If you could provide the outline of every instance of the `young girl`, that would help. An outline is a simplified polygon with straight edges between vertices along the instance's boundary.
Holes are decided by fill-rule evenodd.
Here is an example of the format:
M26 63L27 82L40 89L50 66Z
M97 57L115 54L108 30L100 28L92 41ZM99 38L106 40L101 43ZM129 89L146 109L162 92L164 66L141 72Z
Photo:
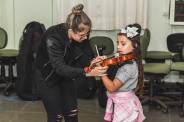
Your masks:
M132 24L134 25L129 25L124 29L120 30L122 31L117 34L117 49L119 54L121 55L125 55L131 53L134 55L134 59L131 60L131 63L126 63L122 65L118 69L114 79L112 80L106 76L101 76L104 86L106 87L107 91L108 100L107 101L106 111L104 119L107 121L118 122L142 122L145 118L142 108L141 104L138 98L134 93L138 88L141 89L143 85L143 71L141 59L140 46L140 38L141 26L138 24Z

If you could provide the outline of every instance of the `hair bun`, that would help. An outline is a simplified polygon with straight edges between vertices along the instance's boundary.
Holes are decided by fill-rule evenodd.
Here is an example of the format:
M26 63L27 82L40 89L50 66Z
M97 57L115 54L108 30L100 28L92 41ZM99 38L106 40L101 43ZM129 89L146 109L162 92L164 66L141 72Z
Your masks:
M84 9L83 4L79 4L75 6L72 8L72 13L77 14L79 14L83 12L83 7Z
M136 23L134 24L133 25L133 26L138 28L137 32L139 33L139 37L141 33L141 29L142 29L140 24Z

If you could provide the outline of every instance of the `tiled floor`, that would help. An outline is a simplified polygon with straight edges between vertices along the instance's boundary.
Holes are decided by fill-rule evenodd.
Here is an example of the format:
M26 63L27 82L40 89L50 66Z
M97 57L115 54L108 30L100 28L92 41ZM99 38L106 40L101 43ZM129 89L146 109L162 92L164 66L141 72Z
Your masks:
M14 94L12 94L8 97L4 96L3 97L2 90L0 92L0 122L46 122L46 114L43 105L41 101L24 101L19 98ZM92 99L83 100L81 99L78 100L79 106L79 122L104 122L103 118L105 109L100 107L98 104L98 101L96 97ZM171 109L168 114L161 113L163 112L159 110L158 110L152 105L144 105L143 107L146 118L144 122L184 122L184 117L180 117L178 113L179 112L178 108L171 108Z

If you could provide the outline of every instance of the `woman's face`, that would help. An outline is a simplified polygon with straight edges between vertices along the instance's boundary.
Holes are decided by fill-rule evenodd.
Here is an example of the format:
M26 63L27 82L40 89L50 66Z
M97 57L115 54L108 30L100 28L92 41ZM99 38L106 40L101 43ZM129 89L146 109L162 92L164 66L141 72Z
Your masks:
M87 40L87 37L89 34L90 29L88 25L81 24L80 23L79 28L81 28L85 29L81 32L74 32L72 29L70 35L69 34L69 39L71 39L72 41L72 39L80 43L81 42L85 40L86 38Z
M118 35L117 38L117 51L121 54L127 54L134 51L132 50L134 49L132 45L132 43L126 36L122 35Z

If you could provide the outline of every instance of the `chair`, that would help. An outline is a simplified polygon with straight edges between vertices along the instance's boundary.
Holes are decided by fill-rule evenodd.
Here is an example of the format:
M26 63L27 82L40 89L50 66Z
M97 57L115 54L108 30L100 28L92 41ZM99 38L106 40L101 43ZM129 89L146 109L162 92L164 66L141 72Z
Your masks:
M3 28L0 28L0 50L6 47L8 38L7 33ZM4 77L2 76L5 76L4 72L5 74L5 69L4 65L1 65L1 79L0 77L1 83L4 83ZM1 58L0 60L0 64L2 64Z
M183 75L184 73L184 39L183 41L184 37L184 33L176 33L168 35L167 39L167 43L168 49L170 52L175 54L176 56L177 54L177 59L173 59L173 61L171 65L171 71L175 71L179 72L179 75ZM177 83L176 81L176 87L177 88L173 89L173 84L170 89L173 90L165 93L163 94L170 96L168 97L176 98L178 99L174 99L171 101L166 101L165 103L169 105L175 105L180 106L181 109L179 114L180 116L184 116L184 97L183 99L184 95L184 82L183 84L181 83Z
M7 44L8 37L7 36L7 32L2 28L0 28L0 49L5 48Z
M94 54L97 55L96 47L95 47L96 45L99 52L99 55L103 55L112 56L112 55L114 51L114 47L113 40L111 38L103 36L94 36L96 37L92 37L91 36L90 41L91 48Z
M148 63L165 63L167 59L168 60L171 61L173 57L172 53L168 51L155 51L151 50L153 51L148 51L148 47L147 48L147 49L143 51L146 51L146 54L144 54L144 61ZM157 84L154 85L157 85L158 89L159 90L166 91L165 81L157 81ZM145 35L148 39L148 43L147 41L148 45L147 46L149 46L150 41L151 37L151 33L149 29L147 27L144 31L144 37Z
M182 59L183 57L183 52L184 42L183 37L184 39L184 33L173 33L175 34L170 34L167 38L167 46L169 51L174 54L173 61L174 62L179 62L184 61L184 59Z
M3 49L5 48L8 41L8 39L7 32L3 29L1 27L0 31L1 29L0 34L1 32L0 37L0 45L2 45L0 50L0 54L1 70L1 81L5 83L6 83L6 85L4 89L4 95L7 95L5 96L9 95L9 91L13 86L13 65L15 65L17 56L18 56L19 51L14 49ZM8 78L5 77L5 65L8 65Z
M96 50L96 46L98 50L100 56L105 55L108 57L114 56L113 55L114 51L114 47L113 40L111 38L103 36L96 36L92 37L89 39L91 48L93 53L94 53L95 57L98 55ZM96 82L97 88L101 89L103 88L103 84L100 78L101 77L94 77L96 78Z
M147 51L145 59L146 62L150 62L157 63L155 62L161 63L165 63L165 60L169 59L169 60L173 58L172 54L170 52L166 51ZM150 42L151 37L151 33L149 29L145 29L144 34L149 40Z
M150 102L148 103L153 103L153 102L157 104L157 106L161 106L165 109L163 110L167 110L168 107L167 106L162 100L167 99L166 97L163 97L157 94L155 90L157 85L154 85L158 83L156 82L159 81L164 78L164 76L168 75L170 71L170 66L168 64L162 63L151 63L145 62L143 63L144 71L144 76L145 80L148 80L149 89L149 93L139 97L141 101L142 105L143 104ZM145 34L141 36L140 40L142 56L143 60L147 57L147 50L149 45L150 37L146 34L148 30L149 29L145 29Z
M143 36L142 34L140 38L141 48L142 58L145 59L146 59L147 55L148 50L147 52L150 41L151 35L150 30L146 28L144 31L144 32Z
M145 43L144 41L142 48L146 47L146 49L142 49L142 55L145 57L143 57L145 62L150 63L165 63L166 60L171 60L173 58L172 53L171 53L168 51L148 51L148 47L150 42L151 37L151 33L149 29L147 27L144 31L144 37L146 37L148 41ZM157 85L157 88L158 86L160 90L162 90L166 91L165 84L165 82L163 81L161 82L160 80Z

